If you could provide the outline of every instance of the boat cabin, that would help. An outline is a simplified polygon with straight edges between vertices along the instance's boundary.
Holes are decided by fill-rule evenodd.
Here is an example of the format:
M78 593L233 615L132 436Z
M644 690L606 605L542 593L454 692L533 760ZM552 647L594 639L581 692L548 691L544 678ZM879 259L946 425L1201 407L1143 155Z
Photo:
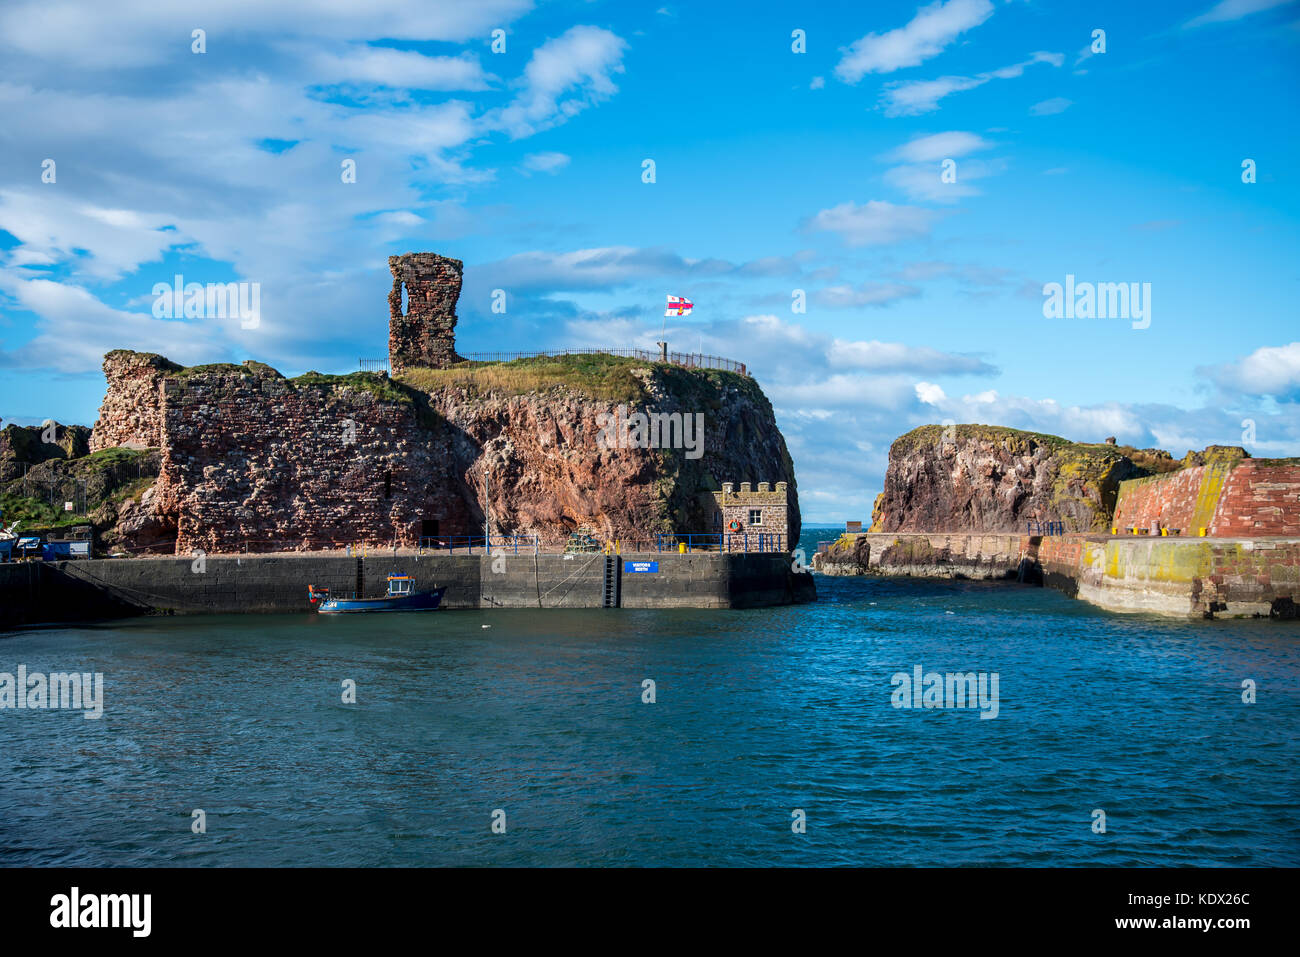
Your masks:
M414 586L414 581L412 577L408 575L390 575L387 577L388 587L388 597L404 596L413 594Z

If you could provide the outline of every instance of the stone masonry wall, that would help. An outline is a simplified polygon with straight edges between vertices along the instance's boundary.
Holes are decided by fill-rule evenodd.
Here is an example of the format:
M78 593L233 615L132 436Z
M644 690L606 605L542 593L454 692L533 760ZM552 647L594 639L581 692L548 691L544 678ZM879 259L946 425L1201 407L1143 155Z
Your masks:
M158 355L119 350L106 353L103 363L104 374L110 385L91 436L90 447L91 452L114 447L157 448L163 445L163 421L161 383L164 378L181 367Z
M1222 537L1253 536L1300 536L1300 464L1274 465L1264 461L1245 460L1233 469L1224 485L1212 522L1211 534Z
M1133 527L1148 528L1153 522L1164 528L1181 529L1184 536L1199 536L1202 528L1209 537L1246 537L1300 535L1300 465L1248 459L1233 463L1218 463L1187 468L1177 472L1121 483L1114 523L1121 533Z
M250 550L283 550L341 545L418 544L423 519L436 519L442 535L471 532L475 504L456 477L449 427L416 401L393 401L359 386L290 382L266 366L226 367L166 380L166 442L154 508L176 524L178 555L195 549L234 551L247 542Z
M1200 528L1210 528L1224 481L1231 468L1226 463L1186 468L1181 471L1122 482L1117 500L1114 524L1122 532L1133 527L1149 528L1153 522L1163 528L1180 529L1183 535L1198 536Z
M410 253L389 258L389 266L395 280L389 296L390 316L389 349L390 370L395 375L410 367L445 368L461 360L455 351L456 304L461 290L463 265L461 261L429 253ZM406 312L402 313L402 294L404 288L407 300Z

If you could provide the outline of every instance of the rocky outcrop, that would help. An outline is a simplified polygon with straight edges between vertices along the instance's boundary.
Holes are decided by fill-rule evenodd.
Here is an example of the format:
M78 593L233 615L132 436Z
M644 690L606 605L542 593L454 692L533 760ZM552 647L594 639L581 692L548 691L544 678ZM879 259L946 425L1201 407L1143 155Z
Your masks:
M823 574L844 576L871 575L989 580L1017 577L1025 552L1025 536L1010 533L964 534L933 533L929 534L912 533L894 534L854 533L843 535L813 557L813 569Z
M1114 509L1119 482L1144 473L1112 445L1073 443L1056 436L981 425L923 426L898 438L891 447L883 492L876 502L871 530L875 532L920 531L1025 531L1027 521L1061 521L1068 532L1106 529Z
M604 539L646 542L653 533L663 531L713 531L717 492L723 481L788 482L790 541L797 541L800 521L793 466L769 402L752 379L735 374L621 360L629 365L640 385L626 400L592 396L573 384L514 396L501 389L478 394L463 386L430 391L430 405L451 426L458 472L478 502L484 475L488 475L493 527L539 536L546 542L562 541L574 527L589 525ZM698 449L625 447L600 441L601 423L618 419L620 406L626 415L637 410L671 416L702 415L703 437Z
M461 261L429 253L410 253L388 258L394 281L388 299L390 308L389 351L390 369L395 375L411 367L445 368L462 359L455 353L456 304L461 290L463 265ZM403 291L406 299L406 309L403 313Z
M89 451L90 429L75 425L66 426L50 420L45 425L25 427L11 424L0 430L0 483L21 475L33 466L54 459L68 459L83 456Z
M310 373L292 380L260 363L179 368L161 373L155 409L138 409L139 421L160 421L161 468L156 488L123 511L118 531L125 538L139 534L138 547L174 533L176 551L291 550L356 545L417 545L420 539L482 534L486 506L494 534L530 534L554 545L585 524L606 540L647 541L658 531L712 531L716 492L724 481L787 482L791 541L798 538L799 517L793 467L768 401L753 379L737 374L602 356L601 369L615 369L624 392L613 394L590 372L592 357L546 360L553 379L543 380L529 364L472 368L445 380L431 374L408 381L364 373L336 377ZM618 415L619 407L679 416L700 415L703 438L695 448L659 448L601 442L602 423ZM137 369L165 367L140 360L122 363L124 392L139 396ZM103 422L124 402L117 382L110 380Z
M4 523L19 521L21 530L34 534L80 526L93 526L102 545L111 547L124 540L117 532L119 516L134 513L143 519L150 511L148 502L141 508L140 499L154 483L159 471L160 456L157 451L112 449L86 454L84 435L80 442L80 455L72 457L52 456L20 468L6 468L0 489L5 505ZM159 527L153 541L175 538L173 534ZM130 543L145 542L147 535L128 536Z

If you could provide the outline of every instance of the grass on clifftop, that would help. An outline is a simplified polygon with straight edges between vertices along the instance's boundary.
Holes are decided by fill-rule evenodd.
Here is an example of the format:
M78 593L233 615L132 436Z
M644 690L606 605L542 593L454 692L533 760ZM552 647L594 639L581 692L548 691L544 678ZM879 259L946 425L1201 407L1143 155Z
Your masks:
M639 404L649 399L645 383L635 373L639 370L656 371L661 385L686 408L715 407L728 387L750 394L757 401L763 396L754 379L736 373L707 369L691 369L669 363L653 362L638 358L592 353L522 358L506 362L463 362L450 369L414 368L403 373L398 380L427 392L449 388L463 388L472 395L524 395L565 387L596 400Z
M639 359L601 354L577 354L573 355L526 357L507 362L466 362L449 369L414 368L406 370L398 380L426 392L452 388L463 388L472 395L502 394L519 395L544 392L556 388L568 388L593 398L612 401L638 402L645 397L645 386L632 370L652 368L652 364Z
M1010 442L1012 451L1026 450L1030 442L1053 449L1075 449L1122 454L1117 447L1101 443L1079 443L1051 434L1022 430L1008 427L977 424L964 424L951 426L957 440L975 439L998 443ZM909 431L894 441L893 446L900 452L926 445L941 444L946 425L925 425Z
M654 370L662 386L686 408L710 408L718 406L727 390L739 391L762 405L766 400L754 379L730 371L686 368L673 364L602 353L585 353L564 355L527 357L505 362L463 362L450 369L412 368L392 378L380 374L357 372L335 376L312 371L288 380L265 363L220 363L168 369L168 376L182 381L203 375L231 375L283 379L290 389L343 387L371 393L381 401L419 404L421 394L460 387L473 396L504 395L513 396L547 392L554 389L569 389L596 400L641 404L649 399L646 385L636 373Z

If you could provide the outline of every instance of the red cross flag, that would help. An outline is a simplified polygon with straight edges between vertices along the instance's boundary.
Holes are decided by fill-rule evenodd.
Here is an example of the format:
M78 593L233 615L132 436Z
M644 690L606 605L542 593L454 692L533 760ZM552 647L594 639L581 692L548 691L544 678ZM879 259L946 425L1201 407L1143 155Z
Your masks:
M675 316L678 317L690 314L693 308L693 303L686 298L673 296L667 296L667 308L665 313L665 317Z

